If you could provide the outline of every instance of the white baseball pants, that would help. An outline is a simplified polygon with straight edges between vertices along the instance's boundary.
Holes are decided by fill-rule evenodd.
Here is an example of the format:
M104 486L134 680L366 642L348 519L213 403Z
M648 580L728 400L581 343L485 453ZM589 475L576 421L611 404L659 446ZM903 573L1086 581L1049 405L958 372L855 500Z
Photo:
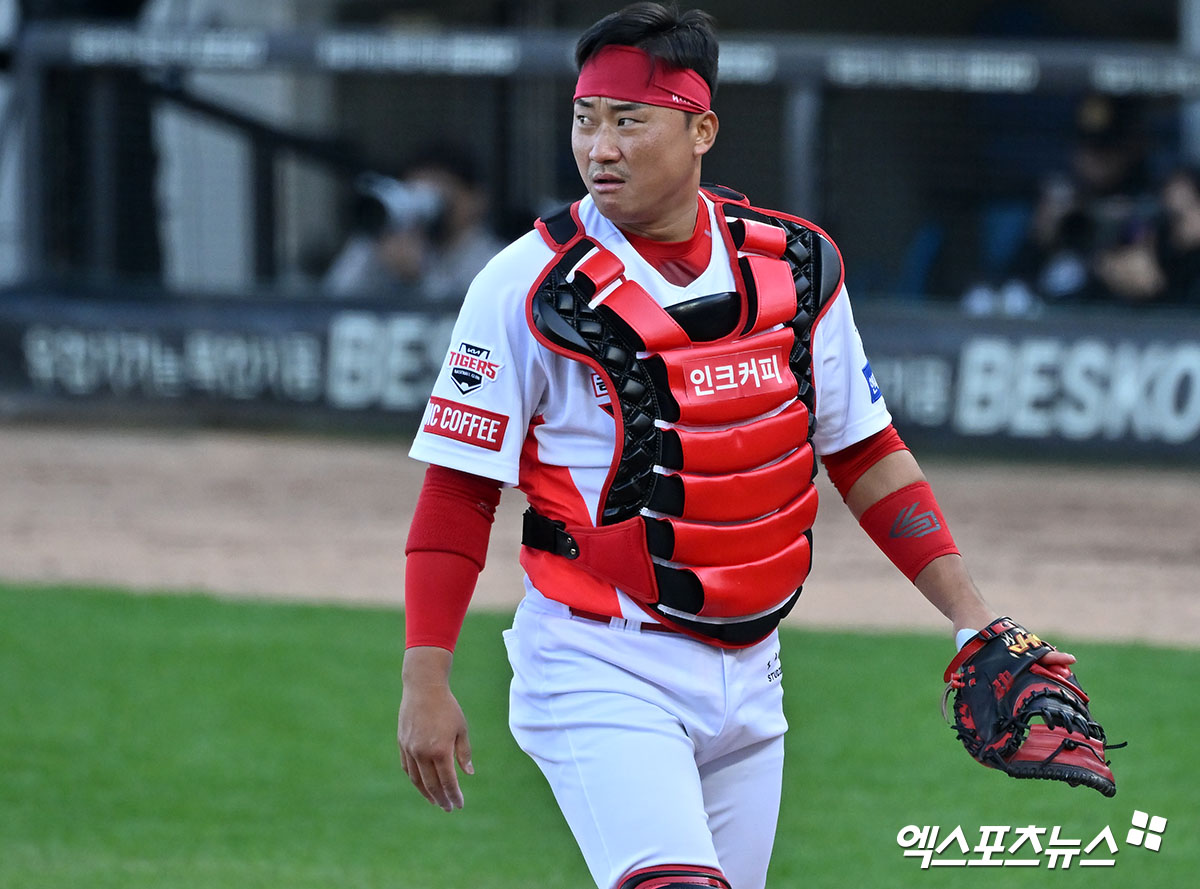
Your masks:
M545 775L598 887L609 889L628 871L656 865L677 864L719 867L735 889L763 889L778 816L786 722L782 710L781 673L777 633L748 649L723 650L677 634L641 631L636 623L617 619L607 624L570 616L566 606L533 594L522 602L505 640L514 675L510 697L510 729L521 748L534 759Z

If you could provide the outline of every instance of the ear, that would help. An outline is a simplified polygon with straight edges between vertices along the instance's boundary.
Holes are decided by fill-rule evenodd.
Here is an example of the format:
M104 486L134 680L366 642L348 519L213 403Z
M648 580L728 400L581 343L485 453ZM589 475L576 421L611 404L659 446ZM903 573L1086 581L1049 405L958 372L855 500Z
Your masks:
M702 113L693 120L694 144L694 152L697 157L704 155L713 147L719 128L719 121L715 113L710 110Z

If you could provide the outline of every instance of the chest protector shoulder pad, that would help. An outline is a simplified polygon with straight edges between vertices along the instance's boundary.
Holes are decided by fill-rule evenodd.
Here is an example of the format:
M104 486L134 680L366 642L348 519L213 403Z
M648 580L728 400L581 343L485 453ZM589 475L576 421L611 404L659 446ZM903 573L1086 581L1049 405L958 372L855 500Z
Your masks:
M794 605L811 564L812 523L816 513L815 463L811 443L814 397L811 348L813 326L824 305L838 293L843 277L839 253L823 233L799 219L754 208L737 191L709 186L719 230L732 260L736 291L707 295L663 309L641 285L625 277L623 262L584 233L575 204L536 223L558 256L530 293L527 314L535 337L550 350L586 364L605 381L617 427L616 447L593 527L572 526L529 509L525 515L523 544L571 559L595 576L618 587L668 626L718 646L749 646L769 634Z

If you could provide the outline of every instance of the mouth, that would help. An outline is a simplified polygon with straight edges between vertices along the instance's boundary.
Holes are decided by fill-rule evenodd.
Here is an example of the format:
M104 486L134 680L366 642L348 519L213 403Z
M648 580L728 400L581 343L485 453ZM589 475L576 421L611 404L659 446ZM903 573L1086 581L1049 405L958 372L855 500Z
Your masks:
M591 180L594 191L601 193L607 193L617 190L625 184L625 180L621 177L615 174L606 172L600 172L592 175Z

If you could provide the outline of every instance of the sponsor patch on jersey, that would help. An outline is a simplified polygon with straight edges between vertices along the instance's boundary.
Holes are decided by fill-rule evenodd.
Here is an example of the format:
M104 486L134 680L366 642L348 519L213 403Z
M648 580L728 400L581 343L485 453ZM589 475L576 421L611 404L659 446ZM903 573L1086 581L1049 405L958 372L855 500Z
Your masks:
M508 421L508 416L432 396L427 407L422 427L423 431L489 450L499 452L503 443Z
M685 395L692 403L728 400L745 396L794 388L794 378L787 374L787 354L777 349L757 349L719 357L694 359L683 362L682 368L687 384Z
M875 378L869 362L861 369L869 388L872 403L877 402L882 396L882 392Z
M462 341L456 349L450 352L448 358L451 379L462 394L467 395L479 389L487 382L494 381L498 376L501 366L497 362L490 360L490 349Z

